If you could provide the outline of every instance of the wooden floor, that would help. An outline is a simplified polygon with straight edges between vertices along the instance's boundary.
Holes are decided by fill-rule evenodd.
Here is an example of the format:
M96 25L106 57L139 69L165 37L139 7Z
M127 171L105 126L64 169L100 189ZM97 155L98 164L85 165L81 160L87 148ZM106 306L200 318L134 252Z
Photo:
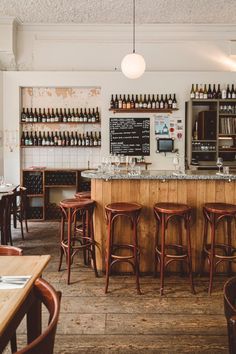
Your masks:
M149 276L141 277L141 287L143 295L136 295L133 276L113 276L110 281L109 294L104 295L104 275L96 279L92 270L83 266L81 262L75 265L72 272L72 285L66 286L66 271L58 272L58 223L31 223L25 241L21 241L19 229L14 234L14 244L23 248L25 254L51 254L52 259L44 274L44 278L48 280L57 289L62 291L62 304L55 346L55 353L74 354L82 353L86 354L95 353L120 353L124 354L135 353L227 353L227 341L226 324L223 312L222 286L227 278L219 277L215 280L213 294L209 297L206 290L209 281L205 278L199 278L195 279L197 295L191 295L188 278L170 277L166 280L165 294L161 298L159 294L159 280ZM19 338L23 337L24 327L20 327Z

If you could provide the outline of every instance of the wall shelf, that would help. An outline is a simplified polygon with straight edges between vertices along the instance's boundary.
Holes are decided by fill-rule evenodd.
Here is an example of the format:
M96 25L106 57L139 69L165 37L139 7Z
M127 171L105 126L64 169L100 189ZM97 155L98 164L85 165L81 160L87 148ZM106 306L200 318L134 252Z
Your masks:
M66 146L50 145L44 146L46 145L42 146L43 145L37 146L39 145L35 146L33 145L27 146L29 145L24 146L22 145L19 147L24 148L101 148L100 144L99 146L78 146L80 145Z
M46 125L63 124L69 125L86 124L98 124L102 123L100 121L98 122L65 122L61 121L59 122L20 122L20 124L27 125L33 125L42 124Z
M174 111L178 111L177 107L176 109L118 109L110 108L109 111L112 111L114 113L172 113Z

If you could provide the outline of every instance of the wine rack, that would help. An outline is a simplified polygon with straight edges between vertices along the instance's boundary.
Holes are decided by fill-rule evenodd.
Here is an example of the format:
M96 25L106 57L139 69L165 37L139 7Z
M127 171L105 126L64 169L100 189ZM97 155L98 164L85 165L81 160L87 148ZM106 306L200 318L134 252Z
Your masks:
M22 178L23 186L27 188L27 194L29 198L29 204L27 212L28 219L33 220L59 220L61 215L60 210L58 204L54 203L50 200L50 190L54 189L59 188L60 190L68 188L72 189L72 195L77 192L82 191L86 191L90 190L90 180L81 177L81 170L54 170L47 169L43 170L22 170Z
M45 184L48 186L71 186L76 185L76 172L50 172L46 171L45 176Z
M42 172L29 172L27 171L23 176L23 184L27 189L27 194L38 195L43 194L43 176Z

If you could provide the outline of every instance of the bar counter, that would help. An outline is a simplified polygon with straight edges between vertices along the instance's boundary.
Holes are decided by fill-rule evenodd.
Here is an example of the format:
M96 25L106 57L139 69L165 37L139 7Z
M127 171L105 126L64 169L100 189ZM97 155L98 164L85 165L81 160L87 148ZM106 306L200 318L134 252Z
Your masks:
M97 264L99 270L104 271L105 259L106 236L107 232L104 208L106 204L120 201L140 203L143 207L139 223L140 269L142 273L148 273L153 272L154 260L154 249L155 221L153 211L154 204L158 202L175 202L187 204L193 208L191 228L191 233L193 260L193 271L198 273L199 269L202 243L203 223L202 206L207 202L222 202L236 204L236 174L224 175L217 175L215 171L188 171L182 174L176 174L171 171L141 171L141 175L132 175L125 171L113 174L97 172L95 169L82 172L82 176L91 179L91 192L92 198L97 202L97 206L95 210L95 239L100 244L100 248L97 252ZM121 242L130 242L127 222L123 221L117 225L117 236ZM132 270L129 265L123 264L113 270L120 272L128 272ZM175 240L175 225L173 224L168 235L168 243ZM220 242L224 242L224 225L219 225L218 229ZM174 264L168 268L172 271L178 271ZM218 269L220 271L224 270L224 265L220 265ZM233 227L233 234L232 239L235 240L235 231Z

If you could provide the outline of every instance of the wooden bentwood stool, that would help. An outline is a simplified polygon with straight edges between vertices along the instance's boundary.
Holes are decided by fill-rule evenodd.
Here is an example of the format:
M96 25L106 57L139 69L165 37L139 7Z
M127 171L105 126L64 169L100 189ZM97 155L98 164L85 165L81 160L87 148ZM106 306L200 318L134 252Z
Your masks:
M93 213L95 206L95 201L88 199L79 199L73 198L71 199L66 199L60 202L60 206L62 214L61 218L60 241L60 248L61 252L60 254L59 271L60 271L62 262L63 254L65 254L66 258L68 275L67 279L67 283L70 284L70 279L71 265L73 261L75 254L82 250L85 256L86 251L90 253L94 268L95 276L98 277L96 262L95 249L96 243L94 239L93 220ZM82 219L82 228L77 230L76 225L79 214ZM67 222L67 231L65 236L65 222Z
M223 203L206 203L203 207L204 222L203 245L202 249L201 270L201 274L203 271L205 259L207 259L209 266L210 277L208 291L210 295L212 291L213 281L213 275L217 267L221 262L225 261L229 262L228 265L228 271L229 275L232 273L231 264L232 261L236 261L236 248L232 247L231 225L232 221L236 216L236 205L229 204ZM227 243L216 243L216 230L218 225L220 221L226 221L227 225ZM207 243L208 225L210 225L210 243ZM221 254L218 252L221 250Z
M156 228L155 251L155 264L154 275L156 276L158 261L160 264L160 282L161 280L160 294L163 295L164 287L164 276L165 268L171 263L175 261L181 261L181 273L183 273L183 269L182 265L184 261L188 265L189 276L192 293L196 294L195 293L193 281L192 270L191 240L190 235L190 230L191 208L187 205L183 204L171 203L156 203L154 206L154 213L156 220ZM167 236L166 231L168 227L168 224L171 219L176 219L178 223L178 230L179 244L167 244L166 241ZM183 245L182 234L182 220L184 224L184 228L186 232L186 246ZM166 253L171 250L176 253ZM161 231L161 237L159 237L159 231Z
M142 206L136 203L120 202L112 203L105 206L105 211L107 220L108 228L107 240L106 263L106 277L105 294L108 290L109 280L109 276L113 265L120 262L124 262L128 263L132 266L136 276L136 287L138 294L141 294L139 280L139 254L138 241L137 228L141 210ZM132 244L115 244L115 221L121 217L127 218L131 221L132 233ZM127 255L119 255L117 251L123 249L127 249L131 251L131 254Z

